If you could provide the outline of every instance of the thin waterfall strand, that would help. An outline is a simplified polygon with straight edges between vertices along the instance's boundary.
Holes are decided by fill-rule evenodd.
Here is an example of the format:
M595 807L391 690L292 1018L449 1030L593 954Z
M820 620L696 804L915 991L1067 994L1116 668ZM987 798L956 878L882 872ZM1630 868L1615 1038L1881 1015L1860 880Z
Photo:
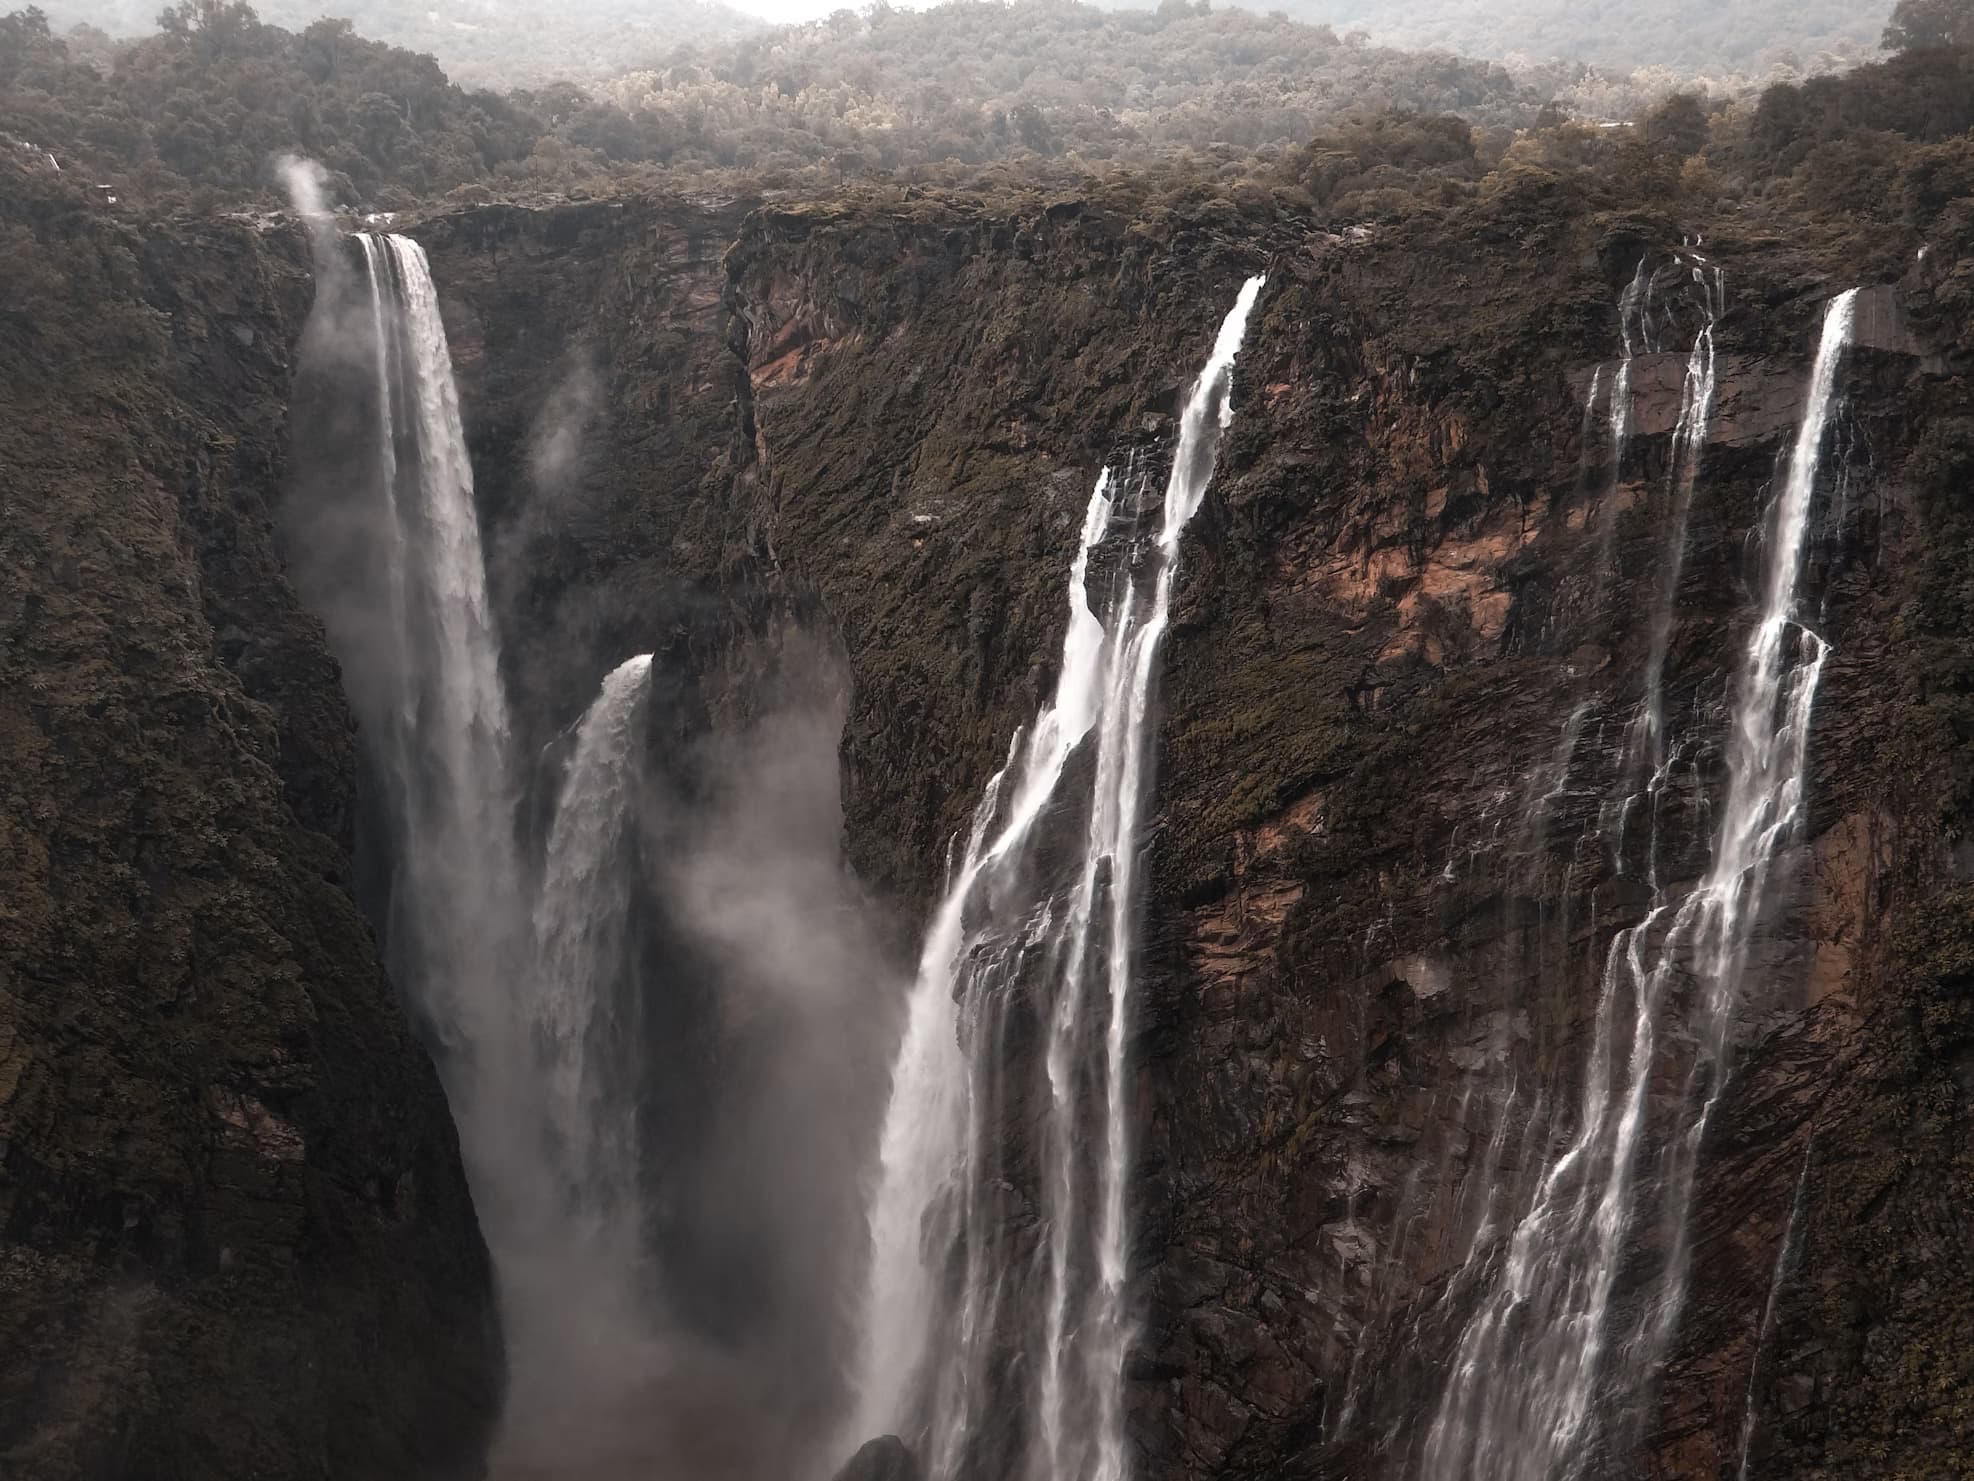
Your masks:
M1657 898L1643 922L1615 937L1607 956L1574 1137L1544 1174L1529 1210L1512 1233L1503 1271L1464 1329L1422 1456L1424 1475L1442 1481L1544 1481L1584 1475L1599 1435L1596 1411L1607 1355L1620 1345L1628 1358L1622 1384L1609 1407L1615 1413L1655 1373L1683 1305L1688 1255L1687 1218L1700 1143L1726 1078L1726 1043L1772 866L1800 826L1806 780L1808 726L1827 646L1796 619L1796 600L1809 513L1854 312L1855 290L1834 300L1827 311L1807 402L1775 515L1760 613L1741 666L1728 742L1728 792L1707 876L1680 902ZM1698 980L1687 1023L1696 1050L1668 1162L1658 1188L1671 1248L1630 1333L1612 1332L1612 1290L1638 1214L1637 1159L1646 1124L1662 1009L1689 967Z
M1739 1447L1739 1461L1736 1473L1737 1481L1750 1481L1750 1466L1758 1422L1758 1384L1763 1368L1763 1358L1778 1321L1782 1294L1799 1248L1799 1228L1807 1201L1812 1145L1806 1145L1789 1211L1769 1283L1750 1361Z
M1644 692L1631 737L1631 760L1650 767L1655 779L1665 764L1663 694L1663 674L1669 651L1675 603L1684 567L1691 504L1717 398L1718 378L1714 330L1724 307L1724 280L1721 270L1696 256L1692 266L1693 278L1704 294L1704 321L1689 354L1682 385L1681 407L1673 438L1670 532L1653 615L1653 626L1645 665Z
M1132 1335L1126 1301L1130 1138L1125 1086L1135 955L1139 830L1145 799L1152 686L1176 577L1181 538L1210 481L1220 435L1231 422L1231 371L1263 279L1246 282L1185 408L1155 542L1140 542L1121 514L1138 489L1106 469L1091 495L1070 577L1070 614L1055 695L984 792L955 878L928 931L893 1079L871 1216L872 1252L860 1378L859 1432L907 1431L921 1438L928 1476L945 1481L962 1469L986 1410L991 1347L1010 1338L1028 1348L1035 1376L1024 1473L1041 1481L1118 1481L1124 1474L1122 1366ZM1015 1092L1002 1083L1002 1032L1010 996L1034 992L1045 1014L1040 1187L1045 1272L1037 1311L1010 1312L1005 1298L1017 1280L991 1204L1001 1155L992 1112ZM1121 522L1139 559L1117 561L1104 617L1089 602L1091 556ZM1042 837L1066 807L1083 816L1082 848L1067 879L1044 868ZM1093 743L1087 794L1063 795L1072 755ZM960 1290L941 1288L957 1262Z
M612 1064L612 1054L632 1039L617 988L631 901L630 874L624 863L628 812L637 779L640 720L649 689L652 654L630 658L609 674L579 725L550 832L542 881L533 916L539 966L534 1021L538 1051L546 1061L549 1125L581 1234L609 1257L634 1260L638 1245L636 1099L625 1072Z

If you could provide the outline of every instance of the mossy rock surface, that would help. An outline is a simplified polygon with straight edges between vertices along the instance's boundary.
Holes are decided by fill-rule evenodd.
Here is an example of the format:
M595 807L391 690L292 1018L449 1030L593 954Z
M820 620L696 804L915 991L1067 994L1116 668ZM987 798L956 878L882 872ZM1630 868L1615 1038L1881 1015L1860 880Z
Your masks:
M497 1402L502 1368L488 1270L437 1075L410 1033L350 889L355 741L336 666L281 573L271 515L283 483L289 356L310 296L299 239L239 220L132 229L103 220L75 190L26 180L0 191L13 301L0 316L0 750L0 1372L0 1471L10 1476L425 1477L475 1474Z

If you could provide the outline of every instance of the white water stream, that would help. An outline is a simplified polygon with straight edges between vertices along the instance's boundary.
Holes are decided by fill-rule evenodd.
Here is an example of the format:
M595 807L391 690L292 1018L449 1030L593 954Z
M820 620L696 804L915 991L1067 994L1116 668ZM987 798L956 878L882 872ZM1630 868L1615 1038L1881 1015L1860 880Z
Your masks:
M985 790L952 880L927 933L895 1066L870 1217L872 1252L865 1306L857 1437L896 1431L914 1439L931 1481L959 1473L986 1422L1008 1423L1004 1352L1020 1349L1021 1474L1039 1481L1118 1481L1126 1474L1122 1369L1133 1333L1126 1294L1131 1121L1127 1081L1141 852L1157 659L1169 616L1183 532L1207 491L1221 434L1232 423L1231 372L1263 279L1245 283L1186 405L1154 537L1136 529L1133 509L1147 491L1106 469L1092 494L1069 577L1069 617L1055 694ZM1036 1265L1018 1256L1007 1235L1004 1125L1012 1106L1040 1122ZM1042 1040L1040 1084L1008 1084L1006 1031L1021 1014L1033 1014ZM1088 596L1094 555L1112 539L1125 543L1100 607Z

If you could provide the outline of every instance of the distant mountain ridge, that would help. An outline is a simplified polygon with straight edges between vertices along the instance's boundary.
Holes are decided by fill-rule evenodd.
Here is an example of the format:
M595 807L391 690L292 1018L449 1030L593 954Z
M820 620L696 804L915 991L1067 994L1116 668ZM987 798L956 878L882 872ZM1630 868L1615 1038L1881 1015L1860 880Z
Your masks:
M1792 51L1805 62L1823 52L1874 51L1891 4L1886 0L1856 6L1840 0L1551 0L1247 0L1255 10L1279 10L1299 21L1331 25L1341 33L1362 29L1378 44L1410 49L1444 48L1466 56L1499 59L1520 55L1536 61L1563 58L1628 70L1656 64L1698 74L1765 69Z
M351 20L360 35L435 57L453 80L463 85L504 88L536 86L557 79L588 80L652 61L682 43L730 40L764 24L717 0L569 0L549 12L524 0L253 0L260 20L298 32L324 16ZM57 31L86 22L118 35L141 35L155 30L161 0L47 0L41 6Z

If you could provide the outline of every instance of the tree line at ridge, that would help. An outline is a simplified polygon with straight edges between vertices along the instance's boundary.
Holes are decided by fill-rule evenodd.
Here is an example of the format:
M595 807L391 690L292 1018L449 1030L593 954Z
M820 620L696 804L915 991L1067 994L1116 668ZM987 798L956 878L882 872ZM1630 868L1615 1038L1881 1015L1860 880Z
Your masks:
M1441 49L1492 60L1570 60L1620 71L1659 65L1693 76L1763 73L1780 66L1811 73L1870 59L1884 10L1835 0L1465 0L1214 0L1215 9L1238 3L1254 13L1278 11L1290 19L1365 34L1374 44L1410 50ZM728 40L770 27L722 0L564 0L553 8L552 26L525 0L260 0L262 18L297 32L325 14L350 20L361 35L435 56L453 79L476 86L534 87L559 78L582 82L653 64L676 45ZM121 37L153 30L157 0L41 0L55 30L86 22ZM1107 8L1144 11L1193 7L1195 0L1100 0Z
M922 13L886 7L685 49L666 62L587 89L568 83L506 93L457 87L431 58L363 38L345 21L319 20L297 33L266 23L242 0L182 0L153 35L119 43L85 29L60 36L34 8L0 17L0 168L123 211L277 203L270 161L283 152L309 153L329 166L333 196L348 207L403 209L440 200L601 196L648 188L755 193L982 183L1012 190L1138 173L1155 189L1235 201L1261 193L1325 221L1376 221L1448 206L1535 170L1673 204L1687 196L1754 209L1794 207L1834 214L1897 210L1926 225L1973 210L1974 0L1902 0L1885 31L1890 59L1735 97L1685 92L1638 111L1631 129L1577 122L1532 75L1448 56L1387 51L1296 22L1168 0L1163 13L1105 11L1070 0L948 4Z

